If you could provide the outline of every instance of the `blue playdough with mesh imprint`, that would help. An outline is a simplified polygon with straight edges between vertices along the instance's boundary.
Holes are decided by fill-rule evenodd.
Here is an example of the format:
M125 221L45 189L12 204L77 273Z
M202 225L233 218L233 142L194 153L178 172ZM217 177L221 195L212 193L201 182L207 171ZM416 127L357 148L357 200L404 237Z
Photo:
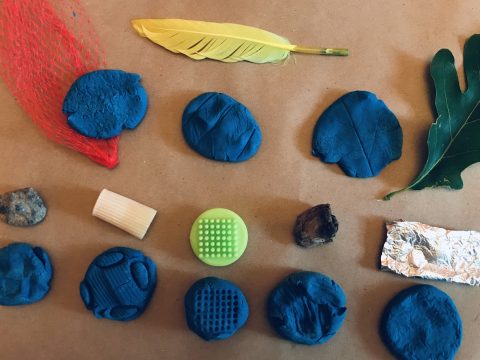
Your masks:
M256 154L260 146L262 139L261 131L251 112L242 104L228 95L222 93L208 92L197 97L189 103L184 112L182 120L182 126L184 137L189 146L202 155L213 160L229 162L237 162L246 161Z
M80 285L80 295L87 309L91 310L97 318L105 318L113 320L124 321L132 320L140 316L145 310L155 289L157 279L155 263L140 251L124 247L116 247L108 250L96 257L89 267L83 280Z
M407 360L453 360L460 346L462 337L462 321L454 303L448 295L440 290L430 285L417 285L407 288L394 297L388 305L383 315L381 325L381 335L386 345L398 359Z
M246 323L249 314L249 310L246 298L240 289L234 284L228 281L214 277L207 277L194 283L185 296L184 302L187 322L190 329L206 341L226 339L230 337Z
M14 243L0 249L0 305L9 306L31 304L39 301L43 299L49 291L53 273L52 265L48 254L40 247L34 247L25 243Z
M134 129L141 123L147 111L148 101L146 91L140 83L141 79L139 75L118 70L98 70L86 74L77 79L73 84L65 97L63 105L63 111L67 116L68 125L81 134L91 138L108 139L119 135L123 129Z

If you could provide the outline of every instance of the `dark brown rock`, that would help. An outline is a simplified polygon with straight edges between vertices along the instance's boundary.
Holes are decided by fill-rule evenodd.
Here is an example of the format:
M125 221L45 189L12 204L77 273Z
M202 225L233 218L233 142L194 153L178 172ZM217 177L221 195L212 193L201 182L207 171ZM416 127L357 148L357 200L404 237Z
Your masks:
M8 224L10 225L23 227L35 225L43 221L47 213L47 208L43 200L36 190L32 188L27 188L6 193L0 196L0 218Z
M299 215L297 218L294 230L295 241L300 246L308 248L332 242L338 229L338 223L336 217L331 212L330 204L322 204L311 208Z

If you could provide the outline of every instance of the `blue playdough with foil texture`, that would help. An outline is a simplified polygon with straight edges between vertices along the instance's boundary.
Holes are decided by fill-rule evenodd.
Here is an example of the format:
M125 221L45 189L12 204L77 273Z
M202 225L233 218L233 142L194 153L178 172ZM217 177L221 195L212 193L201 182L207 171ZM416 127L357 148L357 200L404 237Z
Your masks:
M249 313L249 309L246 298L240 289L234 284L228 281L214 277L208 277L200 280L193 284L185 296L184 302L187 322L190 329L203 339L208 341L226 339L230 337L246 323Z
M346 297L341 287L328 277L320 273L312 272L296 272L284 279L270 294L267 305L268 318L273 328L283 337L296 343L310 345L323 344L335 335L342 325L346 315Z
M116 247L108 250L96 257L89 267L83 280L80 285L80 295L87 309L91 310L97 318L105 318L113 320L124 321L132 320L140 316L145 310L154 292L157 280L156 267L155 263L140 251L124 247Z
M0 249L0 305L9 306L31 304L39 301L43 299L49 291L53 273L52 265L48 254L40 247L34 247L25 243L14 243Z
M348 176L362 178L373 177L379 174L383 168L391 162L400 158L402 150L403 138L403 133L397 118L375 94L365 91L355 91L346 94L337 100L320 116L314 130L312 146L312 154L327 163L337 163Z
M384 312L381 323L381 336L386 345L398 359L407 360L453 360L460 346L462 337L462 321L454 303L447 294L430 285L415 285L401 292L391 300Z
M73 84L65 97L63 105L63 111L67 116L68 125L81 134L91 138L108 139L119 135L123 129L134 129L140 124L146 113L148 105L148 100L146 92L140 82L142 78L137 74L129 73L119 70L98 70L86 74L77 79Z
M201 95L190 102L183 113L182 126L184 137L189 146L202 155L213 160L229 162L241 162L249 159L256 154L260 146L262 139L261 131L251 112L242 104L228 95L221 93L209 92Z

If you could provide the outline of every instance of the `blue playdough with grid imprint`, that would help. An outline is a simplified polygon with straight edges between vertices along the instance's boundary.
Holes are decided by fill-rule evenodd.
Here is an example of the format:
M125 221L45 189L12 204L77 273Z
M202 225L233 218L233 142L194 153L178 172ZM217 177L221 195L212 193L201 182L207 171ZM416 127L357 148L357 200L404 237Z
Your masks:
M228 281L214 277L208 277L200 280L193 284L185 296L184 302L187 321L189 328L206 341L226 339L230 337L246 323L249 314L249 310L246 298L240 289L234 284Z
M140 251L125 247L116 247L108 250L96 257L87 270L85 278L80 285L80 294L87 309L91 310L97 318L107 318L112 320L125 321L132 320L140 316L145 310L155 289L157 279L155 263Z

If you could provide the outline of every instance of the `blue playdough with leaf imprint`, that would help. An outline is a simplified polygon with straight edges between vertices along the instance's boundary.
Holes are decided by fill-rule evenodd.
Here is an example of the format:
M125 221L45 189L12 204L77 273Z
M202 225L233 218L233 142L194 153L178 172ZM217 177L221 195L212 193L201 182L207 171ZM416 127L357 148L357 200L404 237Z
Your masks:
M73 84L65 97L63 105L63 111L67 116L68 125L81 134L91 138L108 139L119 135L123 129L134 129L141 123L147 111L148 101L146 91L140 83L141 79L139 75L118 70L98 70L86 74L77 79Z
M337 163L348 176L364 178L371 177L378 175L384 167L391 162L400 158L402 150L403 136L402 130L396 117L388 108L383 101L377 98L375 94L365 91L355 91L346 94L337 100L320 116L314 130L312 149L312 154L327 163Z
M228 281L214 277L208 277L200 280L193 284L185 296L184 300L187 323L190 329L203 339L208 341L226 339L230 337L242 327L246 323L249 313L249 308L245 297L240 288Z
M346 297L341 287L328 277L320 273L312 272L296 272L284 279L270 294L267 305L268 318L273 328L283 337L296 343L310 345L315 345L324 343L333 337L341 327L346 315Z
M140 316L145 310L154 292L157 280L156 267L155 263L140 251L124 247L116 247L108 250L96 257L89 267L83 280L80 285L80 295L87 309L91 310L97 318L105 318L113 320L124 321L132 320Z
M37 302L43 299L49 291L53 273L52 265L48 254L40 247L34 247L25 243L14 243L0 249L0 305L9 306L31 304Z
M381 336L386 345L398 359L407 360L453 360L460 346L462 337L462 321L454 303L447 294L430 285L415 285L401 292L391 300L384 312L381 323Z
M251 112L241 103L229 96L222 93L209 92L201 95L190 102L183 113L182 126L184 137L189 146L202 155L213 160L229 162L237 162L246 161L256 154L260 146L262 139L261 131Z

